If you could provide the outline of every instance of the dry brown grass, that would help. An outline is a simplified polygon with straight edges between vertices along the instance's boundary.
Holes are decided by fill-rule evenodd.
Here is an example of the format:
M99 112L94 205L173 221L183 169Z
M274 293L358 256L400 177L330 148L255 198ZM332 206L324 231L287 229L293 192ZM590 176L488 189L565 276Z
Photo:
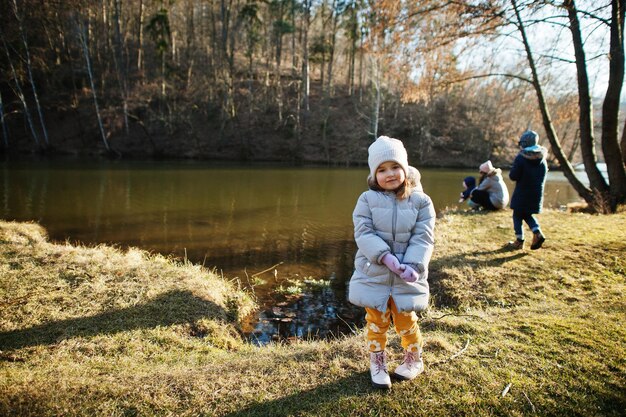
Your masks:
M303 341L289 345L257 347L244 343L237 332L237 319L250 310L249 299L232 284L197 266L183 264L136 250L123 252L106 246L91 248L49 244L38 225L0 223L1 256L0 381L0 414L20 416L60 415L93 416L165 415L196 416L360 416L364 415L427 416L456 415L622 415L626 405L626 331L623 325L626 318L625 288L626 284L626 213L608 216L554 212L539 216L548 240L540 251L508 252L500 248L512 235L510 213L447 213L437 224L437 249L431 266L433 305L422 317L427 372L414 382L396 383L388 394L371 389L361 334L328 341ZM396 336L391 341L392 364L397 364L401 353Z

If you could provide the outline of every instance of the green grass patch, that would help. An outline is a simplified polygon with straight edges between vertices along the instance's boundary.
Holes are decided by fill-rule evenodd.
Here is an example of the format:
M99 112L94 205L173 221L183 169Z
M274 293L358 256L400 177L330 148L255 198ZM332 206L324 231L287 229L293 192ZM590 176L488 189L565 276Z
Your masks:
M0 222L0 416L341 416L542 415L619 416L626 410L626 275L626 213L604 216L547 211L539 218L548 239L540 251L506 251L502 246L513 237L510 213L450 212L438 220L436 250L431 266L432 305L420 318L425 341L426 372L413 382L395 383L389 393L371 389L363 334L326 341L301 341L257 347L243 342L239 323L255 306L239 286L205 269L134 249L123 251L108 246L88 247L52 244L38 225ZM399 363L402 354L397 336L391 336L391 368Z

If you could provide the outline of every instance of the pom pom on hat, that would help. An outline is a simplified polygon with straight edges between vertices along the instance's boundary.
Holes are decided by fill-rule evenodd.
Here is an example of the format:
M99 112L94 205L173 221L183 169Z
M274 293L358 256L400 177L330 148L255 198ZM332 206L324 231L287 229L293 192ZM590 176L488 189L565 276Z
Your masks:
M495 169L494 168L490 160L487 160L487 161L480 165L479 168L479 172L487 174L488 174Z
M377 168L383 163L389 161L393 161L399 164L408 176L409 168L407 152L402 142L397 139L385 136L381 136L368 147L368 163L370 170L370 178L375 178Z

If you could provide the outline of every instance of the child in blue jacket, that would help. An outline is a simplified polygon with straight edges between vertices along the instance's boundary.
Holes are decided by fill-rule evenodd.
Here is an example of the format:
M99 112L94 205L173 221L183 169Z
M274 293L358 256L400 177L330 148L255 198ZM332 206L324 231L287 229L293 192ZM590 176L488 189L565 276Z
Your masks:
M532 251L540 248L546 240L534 215L541 212L546 178L548 168L546 160L547 149L537 144L539 138L536 132L528 130L521 135L518 143L520 150L509 173L509 178L516 183L510 206L513 210L513 223L516 240L508 244L514 249L522 249L524 245L524 239L523 222L526 222L533 233L533 239L530 247Z
M463 185L464 189L460 194L459 203L462 203L470 198L471 192L475 189L476 185L476 180L473 176L469 176L464 178L462 185ZM469 199L468 203L472 206L472 202Z

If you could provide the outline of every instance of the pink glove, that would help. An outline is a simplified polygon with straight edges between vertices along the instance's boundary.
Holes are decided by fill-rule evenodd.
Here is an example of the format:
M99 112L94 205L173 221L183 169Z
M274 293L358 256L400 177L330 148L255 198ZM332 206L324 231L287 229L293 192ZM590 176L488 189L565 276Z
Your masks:
M400 267L402 266L397 258L397 257L390 253L386 253L381 260L383 264L387 266L389 270L399 275L403 273L404 269Z
M412 266L402 264L401 267L404 267L404 271L399 274L401 278L407 282L415 282L419 277L419 275L417 271L411 267Z

